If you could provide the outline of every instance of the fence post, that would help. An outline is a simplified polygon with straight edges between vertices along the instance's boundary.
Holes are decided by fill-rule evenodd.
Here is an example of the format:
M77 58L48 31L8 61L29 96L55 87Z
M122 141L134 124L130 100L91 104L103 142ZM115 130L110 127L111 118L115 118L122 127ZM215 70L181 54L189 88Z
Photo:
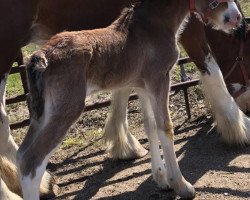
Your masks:
M184 97L185 105L188 118L189 119L191 118L191 114L189 102L188 91L188 89L186 88L183 89ZM185 71L184 64L181 64L180 67L180 71L181 81L184 82L188 81L191 79L186 75Z

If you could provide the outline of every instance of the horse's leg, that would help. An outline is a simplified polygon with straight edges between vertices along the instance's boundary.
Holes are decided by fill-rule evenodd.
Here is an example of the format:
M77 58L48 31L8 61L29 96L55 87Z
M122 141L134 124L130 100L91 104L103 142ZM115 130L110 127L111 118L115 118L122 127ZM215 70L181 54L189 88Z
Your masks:
M184 198L193 198L195 194L194 187L190 183L186 181L181 172L176 158L174 147L174 143L173 139L174 133L169 111L169 92L170 78L168 74L167 78L164 74L160 77L159 77L152 82L148 82L146 88L149 93L149 97L153 108L154 115L156 122L157 132L163 151L166 166L167 170L167 181L170 187L174 189L177 194ZM160 172L163 169L159 169ZM157 80L157 82L154 81Z
M62 141L68 129L72 124L80 115L84 107L85 94L86 88L84 88L85 82L81 79L77 79L77 77L82 77L82 73L77 73L78 76L73 76L64 73L60 78L52 77L54 78L49 77L49 83L45 83L43 96L44 98L44 110L41 117L37 120L32 118L30 127L24 140L17 153L17 162L20 174L24 200L39 200L39 185L49 159L51 155L56 148ZM45 76L43 80L47 80ZM73 85L69 85L70 82Z
M128 98L132 90L128 88L122 88L124 89L117 90L112 93L112 99L111 110L108 117L105 127L104 131L104 135L105 141L107 145L107 150L111 155L115 159L124 159L122 160L140 158L146 155L148 151L142 147L138 140L129 132L128 127L127 114L127 110Z
M5 97L6 83L8 75L8 73L6 73L2 78L0 81L0 153L3 157L4 156L10 161L14 163L15 163L16 156L16 152L18 147L17 145L10 134L9 122L7 114L5 110Z
M5 184L1 178L0 179L0 200L22 200L22 198L14 193L10 191L6 184ZM0 175L1 177L1 172Z
M8 117L6 112L5 109L5 97L6 83L8 75L8 73L6 73L2 78L0 81L0 156L1 154L0 163L0 167L1 181L3 182L0 187L1 187L1 191L7 195L12 194L12 192L17 193L15 194L22 195L21 192L20 183L17 175L16 164L16 154L18 146L17 145L10 134L10 130ZM4 187L7 185L9 187ZM13 191L11 192L9 190Z
M3 159L6 162L0 162L0 171L2 179L11 191L21 196L22 195L19 178L18 177L16 165L16 154L18 147L10 133L9 122L7 114L5 110L5 97L6 83L8 75L8 73L6 73L1 81L0 86L0 154ZM45 197L54 196L54 194L52 190L52 183L53 185L52 177L46 172L42 180L40 194L41 192L41 196Z
M201 79L203 84L204 92L206 97L209 101L214 112L215 118L217 125L218 130L222 135L223 139L230 144L238 144L242 145L243 144L250 143L250 121L248 117L240 110L233 98L229 93L224 82L222 74L218 65L212 56L208 55L205 61L208 72L201 75Z
M162 159L161 156L159 144L159 140L157 134L157 128L153 110L151 104L148 94L144 91L140 90L138 91L142 108L144 120L144 125L145 131L148 137L150 149L151 158L152 172L153 179L155 180L162 189L168 189L169 187L168 181L167 178L166 168Z
M249 87L245 92L235 99L236 102L239 106L241 110L245 113L250 112L250 92Z

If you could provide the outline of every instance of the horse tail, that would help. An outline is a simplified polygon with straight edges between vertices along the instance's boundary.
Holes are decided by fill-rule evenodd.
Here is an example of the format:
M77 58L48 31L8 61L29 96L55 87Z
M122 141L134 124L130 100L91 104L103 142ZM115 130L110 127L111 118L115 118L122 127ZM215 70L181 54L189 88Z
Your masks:
M46 55L42 52L40 51L34 54L33 54L29 62L26 66L26 70L27 74L29 89L29 96L28 100L29 108L31 113L31 117L35 119L39 119L43 113L44 109L44 98L43 94L44 88L43 76L45 71L48 66L48 61L45 56Z

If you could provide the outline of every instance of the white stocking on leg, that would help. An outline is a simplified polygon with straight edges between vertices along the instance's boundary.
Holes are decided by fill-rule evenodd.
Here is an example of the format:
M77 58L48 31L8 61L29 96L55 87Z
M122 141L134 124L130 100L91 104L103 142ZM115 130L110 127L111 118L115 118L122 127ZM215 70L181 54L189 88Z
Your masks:
M138 140L130 133L128 129L127 112L128 99L130 94L132 90L128 88L124 88L113 92L112 95L112 101L111 110L108 117L105 127L104 132L104 138L106 142L107 146L107 150L111 155L115 159L124 159L122 160L140 158L146 155L148 151L142 147Z
M236 144L240 145L250 143L250 121L248 117L241 111L231 95L229 93L224 82L220 69L218 65L212 56L208 55L205 61L208 72L202 75L201 78L203 84L205 96L209 101L214 112L215 118L217 125L218 131L222 134L222 138L229 144Z

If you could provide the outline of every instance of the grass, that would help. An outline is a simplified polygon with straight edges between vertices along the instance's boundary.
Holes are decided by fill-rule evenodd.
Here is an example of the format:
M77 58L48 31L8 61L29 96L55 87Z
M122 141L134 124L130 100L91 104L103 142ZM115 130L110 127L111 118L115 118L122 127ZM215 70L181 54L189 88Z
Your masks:
M244 14L245 14L246 17L250 17L250 1L248 0L238 0L240 4Z
M6 97L8 98L14 96L23 94L24 92L23 88L20 74L13 74L9 76L7 82L7 86ZM36 50L37 48L38 50L38 46L33 44L30 44L30 45L23 47L22 50L24 57L26 57ZM16 67L17 65L17 63L15 63L14 62L13 67Z

